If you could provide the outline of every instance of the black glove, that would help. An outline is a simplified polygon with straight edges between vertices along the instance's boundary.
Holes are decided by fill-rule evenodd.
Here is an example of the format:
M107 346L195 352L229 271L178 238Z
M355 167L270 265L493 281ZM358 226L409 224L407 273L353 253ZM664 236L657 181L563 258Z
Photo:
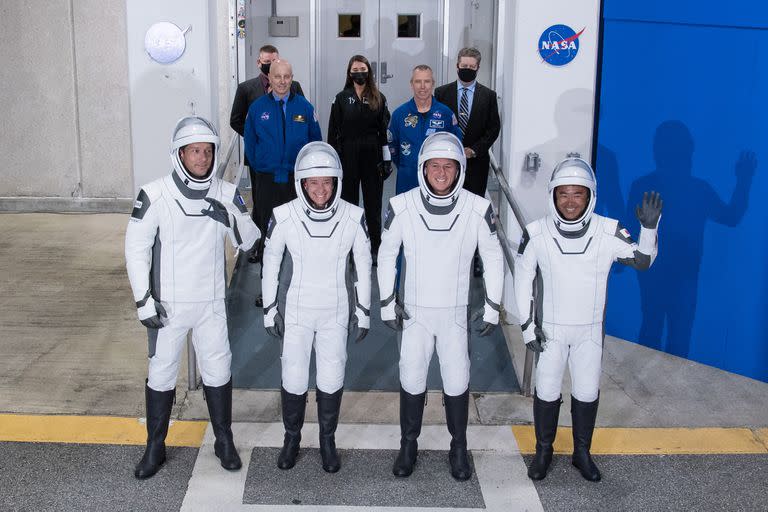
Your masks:
M148 318L139 320L143 325L148 328L157 329L164 327L164 322L163 324L162 318L167 318L167 314L164 308L160 302L155 302L155 309L157 314Z
M540 327L536 326L534 330L536 338L527 343L526 344L526 348L531 351L536 353L540 353L544 351L544 345L547 341L542 329Z
M663 204L659 193L653 191L651 192L644 192L643 197L642 206L637 206L635 211L636 215L642 226L648 229L656 229L660 218Z
M475 331L480 335L478 336L484 337L490 335L495 329L497 325L482 320L480 327ZM471 323L482 319L484 314L484 310L480 309L474 313L471 319Z
M359 322L357 316L353 315L349 328L349 333L354 333L355 337L354 342L357 343L361 342L367 335L370 329L359 327Z
M391 175L393 170L391 161L381 161L377 166L379 173L383 180L385 180Z
M223 204L217 200L212 198L207 197L203 199L211 205L208 209L202 209L201 212L203 215L211 217L214 220L221 223L228 228L230 227L229 213L228 212Z
M284 320L280 312L277 310L273 319L273 325L269 327L264 327L269 335L279 339L283 337L284 331ZM278 307L274 305L275 309Z
M384 324L388 327L396 331L403 331L403 320L407 320L411 318L408 313L400 303L395 303L395 310L396 318L393 320L384 320Z

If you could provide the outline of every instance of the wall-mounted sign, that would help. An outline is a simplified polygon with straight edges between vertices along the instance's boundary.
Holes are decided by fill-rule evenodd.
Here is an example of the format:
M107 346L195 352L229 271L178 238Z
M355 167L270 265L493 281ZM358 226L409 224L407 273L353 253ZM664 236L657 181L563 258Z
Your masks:
M184 52L186 47L185 34L192 26L182 31L178 26L170 22L159 22L152 25L146 32L144 42L145 50L152 59L157 62L163 64L169 64L174 62L180 58Z
M540 37L538 48L542 61L554 66L562 66L571 62L577 55L579 48L579 37L584 31L586 27L577 33L570 26L559 24L551 26L545 30Z

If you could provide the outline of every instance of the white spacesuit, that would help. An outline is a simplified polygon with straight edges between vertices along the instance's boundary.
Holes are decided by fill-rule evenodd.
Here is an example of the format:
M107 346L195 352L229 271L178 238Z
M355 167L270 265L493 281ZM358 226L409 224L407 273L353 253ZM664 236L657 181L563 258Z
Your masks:
M357 342L367 334L370 324L371 264L370 243L365 222L363 209L340 199L342 170L339 158L332 146L322 142L311 142L303 147L297 156L294 173L297 198L274 209L269 225L264 252L262 289L265 326L270 334L283 338L281 359L282 369L282 386L281 393L283 420L286 432L284 446L278 460L278 467L285 470L293 467L298 452L307 394L311 351L314 345L317 365L317 397L321 455L324 469L329 472L338 471L340 464L336 453L334 436L338 419L345 373L347 336L350 330L355 331ZM278 277L284 253L291 259L292 269L284 313L278 310ZM321 199L314 195L316 185L320 187ZM354 284L354 290L348 290L348 281ZM351 305L355 310L350 322ZM348 275L354 267L355 275Z
M515 294L523 331L523 339L529 348L539 353L535 375L536 385L534 405L534 416L537 439L537 453L528 474L533 479L544 478L550 462L561 400L560 392L565 366L569 367L571 378L574 449L573 462L588 480L600 480L600 473L588 454L597 410L603 340L607 282L611 266L615 261L643 270L649 268L657 254L657 226L661 210L661 202L657 195L648 197L638 212L642 225L638 244L634 242L627 231L617 221L593 213L596 200L596 183L593 171L587 162L578 158L568 158L556 166L549 184L549 215L525 226L515 265ZM565 194L570 189L583 195L581 211L575 208L572 214L562 212L557 203L557 193Z
M399 364L401 388L400 399L401 449L392 471L397 476L410 476L417 456L417 439L420 432L429 362L437 347L443 384L447 424L452 436L450 459L453 477L462 480L469 478L471 473L466 453L466 431L470 359L468 350L469 290L474 253L478 250L484 264L485 302L481 315L484 323L481 334L486 335L498 324L503 281L503 256L497 236L493 210L488 200L462 189L466 160L460 140L450 133L441 132L429 136L421 146L418 162L419 187L394 197L390 200L378 258L378 280L382 299L381 315L386 324L402 332ZM396 262L402 246L403 260L398 299L396 281Z
M219 138L211 123L199 117L188 117L179 121L174 131L170 153L173 169L171 174L142 186L138 195L126 233L125 252L128 274L140 320L148 329L149 345L149 365L146 389L148 440L147 452L136 469L136 477L145 478L154 474L165 459L164 441L173 400L181 352L191 329L216 440L215 451L226 469L236 469L241 466L231 435L231 354L229 346L225 300L225 237L229 236L234 246L244 250L250 249L259 237L259 231L249 216L243 200L235 186L215 178Z

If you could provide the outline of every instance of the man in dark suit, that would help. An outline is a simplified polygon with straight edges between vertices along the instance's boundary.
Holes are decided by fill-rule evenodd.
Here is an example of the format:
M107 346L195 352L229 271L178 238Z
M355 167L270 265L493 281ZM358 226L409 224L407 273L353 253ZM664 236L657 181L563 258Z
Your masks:
M475 81L481 60L481 53L475 48L463 48L458 52L457 66L458 80L438 87L435 91L436 99L450 108L456 116L463 135L462 140L467 161L467 167L464 188L481 196L485 195L490 160L489 150L501 131L496 92Z
M459 122L467 165L463 188L484 198L486 189L490 162L489 149L498 137L501 128L496 92L478 83L476 79L481 60L481 53L475 48L463 48L458 52L457 63L458 80L438 87L435 91L435 96L438 101L448 106L454 113ZM474 275L478 277L483 274L479 257L476 253L474 263Z
M258 76L240 83L237 88L231 111L230 122L231 128L241 136L244 136L245 123L249 107L257 99L271 91L269 80L270 65L274 61L279 59L278 49L272 45L265 45L260 48L257 63L261 72ZM253 263L260 261L261 254L258 248L263 248L263 244L256 244L255 248L249 255L249 261ZM292 81L290 90L291 94L305 95L298 81ZM244 164L249 167L249 171L252 187L256 181L256 177L249 163L247 156L245 156ZM252 219L256 222L257 207L252 208Z

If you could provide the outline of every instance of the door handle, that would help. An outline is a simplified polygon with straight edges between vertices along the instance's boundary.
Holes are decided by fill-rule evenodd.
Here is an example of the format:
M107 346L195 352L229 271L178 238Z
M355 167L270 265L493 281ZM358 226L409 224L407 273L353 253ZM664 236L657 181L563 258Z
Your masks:
M373 76L373 81L375 82L377 81L378 71L377 61L371 61L371 69Z
M381 65L381 70L380 83L385 84L387 83L387 79L392 78L395 76L391 74L387 74L387 62L382 60Z

